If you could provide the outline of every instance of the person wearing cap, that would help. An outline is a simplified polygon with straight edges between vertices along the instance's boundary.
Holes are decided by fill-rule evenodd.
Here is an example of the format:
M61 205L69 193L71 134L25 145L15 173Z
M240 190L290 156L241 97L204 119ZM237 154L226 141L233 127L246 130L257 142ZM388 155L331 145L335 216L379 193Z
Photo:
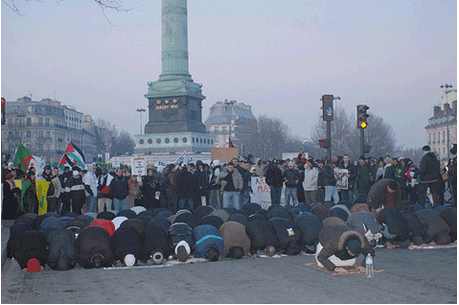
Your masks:
M68 198L72 208L72 211L80 216L82 213L82 208L85 203L86 196L85 192L85 188L79 171L75 170L72 173L72 177L67 181L66 185L65 190L68 194Z
M324 267L329 271L334 271L338 273L347 273L346 269L340 267L350 266L355 264L355 258L361 253L366 257L369 252L374 258L374 249L370 247L364 247L364 241L362 236L358 232L353 230L344 224L338 224L336 225L325 225L319 234L319 242L316 253L316 260L319 266ZM359 268L363 271L365 270L365 259L363 259L362 264Z
M271 196L271 204L274 205L279 205L281 197L283 184L283 178L282 173L279 167L279 163L275 158L269 166L266 173L266 182L270 188Z
M14 252L14 257L23 272L38 272L44 270L45 265L49 255L49 246L48 241L45 235L39 231L33 230L29 230L24 232L18 236L18 242L16 250Z
M127 225L123 226L122 224L112 235L110 240L111 244L111 248L114 254L115 266L118 267L124 266L131 267L135 265L140 256L142 249L142 243L141 234L133 226Z
M18 205L20 198L21 194L21 190L15 185L14 180L14 174L10 172L6 175L6 179L2 183L2 212L1 219L16 219L18 216Z
M222 201L223 208L234 207L232 208L238 209L240 208L239 195L243 187L243 179L239 171L235 170L233 163L230 162L220 175L217 177L216 183L221 185L221 190L223 193L223 203Z
M438 180L442 179L440 169L440 162L433 152L432 153L429 146L427 145L422 148L423 156L420 162L419 168L420 178L420 201L419 203L424 209L425 205L427 188L429 188L432 196L433 200L432 208L439 205L438 186Z
M284 182L286 186L285 192L286 202L287 205L290 205L290 199L292 199L292 204L293 206L297 204L298 202L297 186L298 186L300 178L300 175L298 170L294 168L294 164L291 160L288 164L288 168L284 171L283 176Z
M97 181L98 207L98 213L100 213L104 211L105 210L111 210L112 204L112 200L109 195L109 186L113 177L113 176L108 173L107 167L102 167L101 171L102 171Z
M367 199L367 204L370 210L374 210L382 206L395 209L399 211L405 211L405 206L401 199L401 193L399 184L395 180L391 179L383 179L378 181L373 185L371 187Z

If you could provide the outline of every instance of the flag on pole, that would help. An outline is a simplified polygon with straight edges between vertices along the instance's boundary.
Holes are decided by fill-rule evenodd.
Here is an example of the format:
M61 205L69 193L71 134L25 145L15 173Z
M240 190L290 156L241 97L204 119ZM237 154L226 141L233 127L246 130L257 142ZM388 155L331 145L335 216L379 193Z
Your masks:
M30 167L34 167L35 165L35 160L31 153L21 144L19 144L16 153L13 163L15 164L13 165L21 164L26 171L28 171Z
M175 167L177 167L180 163L185 162L185 159L187 155L187 153L185 150L174 162Z
M58 166L61 170L64 170L65 165L67 165L71 167L75 166L79 166L80 168L84 168L85 159L83 153L76 145L71 142L70 142L66 150L65 151L63 156Z
M229 137L228 148L233 148L234 146L230 138Z

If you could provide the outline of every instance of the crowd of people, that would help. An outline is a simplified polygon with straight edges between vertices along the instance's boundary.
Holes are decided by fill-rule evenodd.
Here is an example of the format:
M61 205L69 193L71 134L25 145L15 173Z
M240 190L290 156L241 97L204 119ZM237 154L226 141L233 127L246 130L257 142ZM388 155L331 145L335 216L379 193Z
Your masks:
M146 176L136 176L127 168L117 168L114 172L94 165L90 171L67 167L62 171L47 165L38 179L34 167L25 174L20 165L8 164L8 168L2 168L3 188L2 219L15 219L8 244L8 257L14 257L24 271L40 271L47 265L54 270L69 270L77 264L85 268L163 264L170 256L183 262L191 256L215 261L222 257L240 258L249 254L254 256L264 253L269 256L279 253L296 255L302 252L315 254L318 265L337 272L347 272L341 266L353 264L360 253L374 255L375 247L407 247L411 244L433 243L443 245L456 241L456 146L451 149L451 159L444 167L427 145L423 149L424 154L418 167L408 158L360 158L354 164L347 155L337 156L332 160L315 160L300 152L297 158L262 161L251 156L236 158L225 164L216 159L209 165L202 162L170 164L163 169L149 163ZM251 200L251 179L262 176L270 188L271 206L266 210ZM47 212L39 216L35 180L50 181L47 197ZM338 188L334 168L346 169L347 188ZM31 185L22 193L13 181L19 179ZM445 204L445 189L451 193L450 204ZM285 194L285 204L281 205L281 193ZM427 200L427 188L431 199Z

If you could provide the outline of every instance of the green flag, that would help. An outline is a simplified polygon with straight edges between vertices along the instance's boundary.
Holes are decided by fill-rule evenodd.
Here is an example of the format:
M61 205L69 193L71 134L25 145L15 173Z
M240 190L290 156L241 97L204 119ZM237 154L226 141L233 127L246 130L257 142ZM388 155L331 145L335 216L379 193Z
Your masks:
M35 160L30 152L21 144L20 143L17 149L15 157L13 162L15 166L20 163L25 170L26 171L28 171L30 167L34 166Z

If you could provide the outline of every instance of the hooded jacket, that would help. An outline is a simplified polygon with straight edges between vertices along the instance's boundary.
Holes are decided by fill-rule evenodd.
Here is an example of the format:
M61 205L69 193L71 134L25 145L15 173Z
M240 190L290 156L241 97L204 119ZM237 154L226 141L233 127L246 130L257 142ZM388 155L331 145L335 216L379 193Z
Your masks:
M224 243L223 238L219 234L219 230L215 226L208 224L204 224L196 227L193 231L195 241L196 241L195 245L194 258L205 258L207 251L212 247L216 249L219 256L222 252L224 247Z
M421 176L421 183L425 183L436 182L440 177L440 162L437 158L433 153L429 151L422 158L420 162L419 171L419 172Z
M316 191L318 188L318 181L319 171L317 167L305 167L304 176L303 187L305 191Z
M354 258L354 257L350 255L346 249L347 242L352 239L360 241L361 247L361 253L366 256L370 252L374 257L374 251L371 247L366 249L364 246L365 244L362 236L358 232L351 229L346 225L330 225L323 228L319 235L319 240L323 248L318 254L317 259L327 270L332 271L337 267L328 258L333 255L342 260L346 260ZM363 265L366 260L363 260Z

